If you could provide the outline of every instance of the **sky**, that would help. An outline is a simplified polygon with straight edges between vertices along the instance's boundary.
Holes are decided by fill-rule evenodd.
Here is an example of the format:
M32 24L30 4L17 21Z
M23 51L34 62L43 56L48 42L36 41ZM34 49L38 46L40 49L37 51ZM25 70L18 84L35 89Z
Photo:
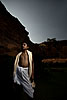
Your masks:
M48 38L53 39L51 38L56 38L56 40L67 40L67 0L1 0L2 2L5 6L7 10L21 22L21 24L25 26L25 28L29 33L30 40L35 43L40 43L48 40L46 39Z

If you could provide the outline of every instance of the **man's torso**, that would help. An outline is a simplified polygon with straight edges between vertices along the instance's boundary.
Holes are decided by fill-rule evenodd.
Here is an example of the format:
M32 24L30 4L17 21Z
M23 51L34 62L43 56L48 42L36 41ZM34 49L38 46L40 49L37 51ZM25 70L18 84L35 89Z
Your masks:
M24 53L22 52L21 56L20 54L19 62L19 66L24 67L28 67L29 66L29 62L28 57L29 59L28 54L29 53Z

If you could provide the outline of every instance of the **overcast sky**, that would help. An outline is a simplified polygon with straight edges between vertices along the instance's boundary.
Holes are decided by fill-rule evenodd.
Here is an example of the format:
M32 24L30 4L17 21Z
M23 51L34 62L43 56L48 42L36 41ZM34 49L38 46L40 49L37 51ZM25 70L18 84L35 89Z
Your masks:
M47 38L56 38L56 40L64 40L66 39L67 41L67 0L1 0L2 2L10 13L14 16L18 18L18 19L26 28L26 29L29 33L30 40L35 43L39 43L47 40Z

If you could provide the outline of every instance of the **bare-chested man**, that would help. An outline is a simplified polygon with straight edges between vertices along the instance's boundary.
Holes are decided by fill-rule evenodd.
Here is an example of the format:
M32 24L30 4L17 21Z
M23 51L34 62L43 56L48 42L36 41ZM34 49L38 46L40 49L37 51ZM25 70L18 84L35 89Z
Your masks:
M33 87L35 87L34 78L34 64L32 54L33 53L26 49L28 49L29 48L26 42L24 42L23 44L22 42L21 49L22 47L22 52L19 53L16 57L14 65L14 74L13 72L14 76L14 82L20 85L23 85L23 88L26 93L32 98L33 98L34 91ZM34 80L32 81L32 83L30 79Z

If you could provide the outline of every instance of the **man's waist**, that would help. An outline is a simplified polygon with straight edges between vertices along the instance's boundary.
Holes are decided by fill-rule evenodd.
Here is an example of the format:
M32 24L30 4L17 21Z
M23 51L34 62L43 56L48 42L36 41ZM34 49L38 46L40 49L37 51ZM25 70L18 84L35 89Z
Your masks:
M28 68L28 66L25 66L19 65L19 67Z

